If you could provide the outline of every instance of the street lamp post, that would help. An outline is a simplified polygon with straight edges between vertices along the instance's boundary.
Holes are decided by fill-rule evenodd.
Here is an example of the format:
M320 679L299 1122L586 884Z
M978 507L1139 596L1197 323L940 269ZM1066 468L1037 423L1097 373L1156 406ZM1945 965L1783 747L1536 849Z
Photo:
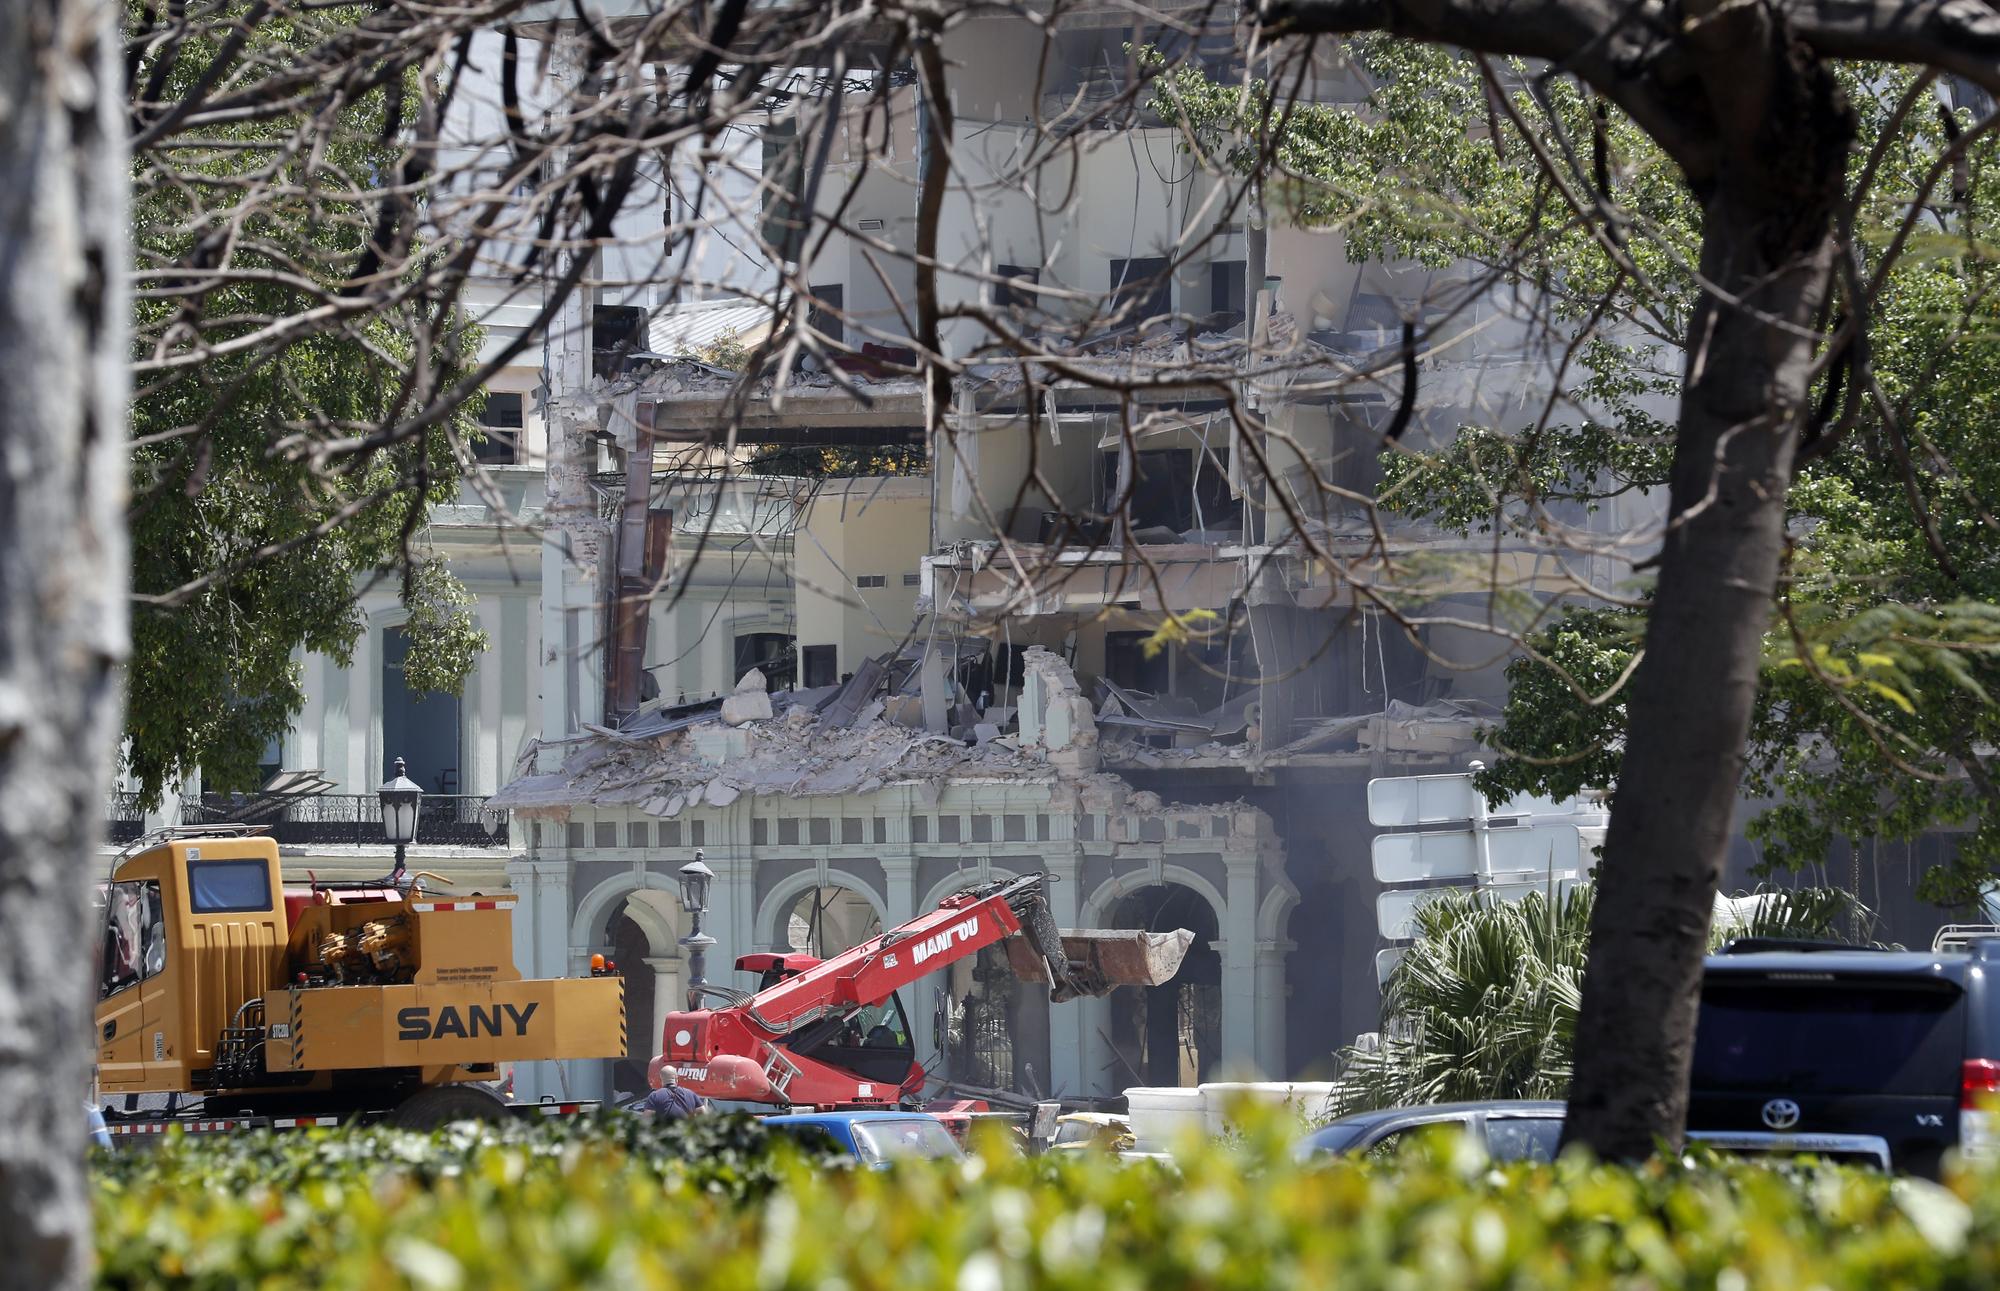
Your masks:
M715 944L715 939L701 931L701 917L707 912L710 886L714 877L713 872L703 861L703 851L697 847L694 860L679 870L680 897L684 909L690 917L690 932L679 939L679 943L687 952L689 978L687 986L688 1006L690 1010L700 1009L700 988L704 982L705 960L707 949Z
M405 849L415 839L420 806L421 790L419 785L407 777L404 759L398 757L395 762L395 776L378 789L386 840L395 847L395 865L387 886L400 887L406 870Z

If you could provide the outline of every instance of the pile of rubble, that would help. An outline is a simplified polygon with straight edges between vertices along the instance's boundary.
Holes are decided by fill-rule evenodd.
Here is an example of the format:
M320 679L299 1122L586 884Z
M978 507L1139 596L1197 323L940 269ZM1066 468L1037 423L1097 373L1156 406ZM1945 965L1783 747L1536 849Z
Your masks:
M521 775L487 803L489 811L562 815L575 804L635 806L654 816L671 817L696 806L725 807L744 793L798 797L866 793L892 784L954 780L1072 781L1079 791L1094 787L1096 727L1068 667L1044 650L1032 649L1026 655L1025 720L1017 721L1014 709L975 708L957 691L948 705L922 694L922 659L871 658L841 686L771 693L762 672L750 670L731 695L689 706L647 706L619 728L592 726L573 744L559 771ZM946 729L929 729L923 719L928 707L935 722Z

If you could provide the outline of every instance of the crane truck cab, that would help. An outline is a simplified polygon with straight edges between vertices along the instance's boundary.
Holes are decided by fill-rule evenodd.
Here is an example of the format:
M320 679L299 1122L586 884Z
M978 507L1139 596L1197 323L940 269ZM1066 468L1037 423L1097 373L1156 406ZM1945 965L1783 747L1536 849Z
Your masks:
M166 1093L195 1099L189 1113L212 1123L216 1109L247 1116L323 1120L391 1118L412 1126L504 1116L507 1106L483 1088L503 1062L622 1056L626 1051L622 977L524 980L512 963L512 893L462 900L392 890L318 885L305 894L286 894L275 840L242 828L176 833L120 861L105 891L100 996L96 1011L99 1089L104 1095Z

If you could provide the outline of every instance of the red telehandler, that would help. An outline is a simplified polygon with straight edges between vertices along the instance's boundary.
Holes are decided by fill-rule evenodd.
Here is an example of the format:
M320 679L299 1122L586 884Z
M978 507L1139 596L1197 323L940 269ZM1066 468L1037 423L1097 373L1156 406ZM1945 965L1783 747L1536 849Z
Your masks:
M1052 1002L1106 994L1118 985L1160 985L1174 976L1194 935L1185 929L1162 933L1110 930L1058 930L1044 897L1046 877L1039 873L968 888L910 922L823 961L796 954L745 955L736 961L737 969L764 974L756 993L704 984L691 993L720 1001L713 1007L666 1015L661 1056L687 1088L713 1099L826 1109L890 1107L920 1102L925 1074L917 1059L897 990L1005 938L1010 965L1020 978L1047 984Z

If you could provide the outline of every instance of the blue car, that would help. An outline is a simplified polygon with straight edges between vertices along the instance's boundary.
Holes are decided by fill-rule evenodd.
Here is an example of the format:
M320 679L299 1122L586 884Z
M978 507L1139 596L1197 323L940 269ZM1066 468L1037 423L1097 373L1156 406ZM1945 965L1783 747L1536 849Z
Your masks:
M868 1111L789 1114L764 1117L762 1123L772 1131L790 1136L809 1150L849 1156L872 1168L882 1168L901 1158L956 1159L963 1155L957 1142L937 1118L918 1112Z

